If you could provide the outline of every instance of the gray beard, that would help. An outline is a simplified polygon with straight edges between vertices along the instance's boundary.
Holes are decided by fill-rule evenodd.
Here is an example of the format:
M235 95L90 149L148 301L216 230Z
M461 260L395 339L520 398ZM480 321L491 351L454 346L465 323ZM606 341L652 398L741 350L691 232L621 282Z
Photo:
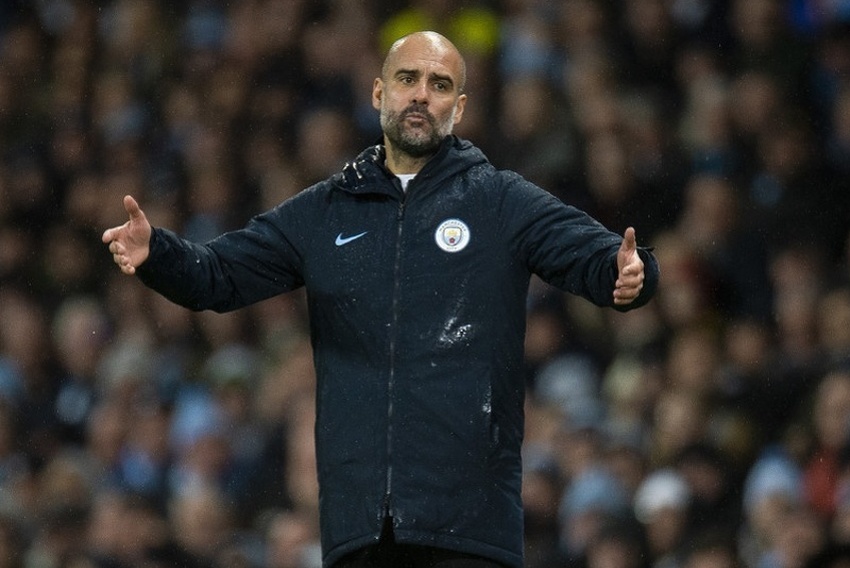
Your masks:
M397 149L411 157L420 158L434 154L445 137L451 134L455 115L454 110L443 124L438 124L435 117L423 107L418 105L412 105L400 112L391 112L382 107L380 115L380 121L383 132L389 141ZM404 118L410 113L417 113L423 115L426 119L430 128L424 129L409 129L404 126Z

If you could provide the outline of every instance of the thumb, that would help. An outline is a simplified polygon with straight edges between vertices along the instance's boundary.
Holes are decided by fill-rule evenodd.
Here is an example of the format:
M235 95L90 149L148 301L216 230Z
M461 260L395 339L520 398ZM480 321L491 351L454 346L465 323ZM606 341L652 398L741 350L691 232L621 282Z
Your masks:
M123 200L123 203L125 210L128 214L131 221L140 220L144 215L136 200L130 195L126 195Z
M635 231L633 227L628 227L624 234L624 238L623 242L621 246L621 250L625 252L630 252L636 250L636 236Z

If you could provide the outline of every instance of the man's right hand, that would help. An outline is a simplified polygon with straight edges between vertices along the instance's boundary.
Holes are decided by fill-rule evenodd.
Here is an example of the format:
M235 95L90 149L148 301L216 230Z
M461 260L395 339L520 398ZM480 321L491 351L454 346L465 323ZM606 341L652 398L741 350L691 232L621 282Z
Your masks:
M132 196L126 195L123 200L124 207L130 219L123 225L107 229L102 236L102 241L109 246L109 250L113 255L114 262L118 265L122 272L129 275L135 274L136 268L142 264L149 256L149 247L152 229L144 213Z

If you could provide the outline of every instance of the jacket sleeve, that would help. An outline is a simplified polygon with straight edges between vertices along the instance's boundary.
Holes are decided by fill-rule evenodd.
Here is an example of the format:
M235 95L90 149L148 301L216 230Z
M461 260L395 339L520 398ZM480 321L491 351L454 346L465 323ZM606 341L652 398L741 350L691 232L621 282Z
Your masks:
M616 307L613 302L613 293L618 273L617 256L623 237L609 230L584 212L561 201L551 194L514 174L505 174L502 207L502 219L506 229L504 233L514 254L530 271L557 288L583 297L600 306L608 306L624 311L644 305L652 298L657 287L659 276L658 264L650 249L639 247L638 252L644 262L645 280L641 294L631 304Z
M136 274L144 284L181 306L197 311L209 309L219 312L231 311L296 288L304 284L301 272L301 253L283 229L294 217L289 204L285 203L272 210L254 218L243 229L226 233L205 244L192 243L165 229L155 228L152 233L149 258L137 270Z

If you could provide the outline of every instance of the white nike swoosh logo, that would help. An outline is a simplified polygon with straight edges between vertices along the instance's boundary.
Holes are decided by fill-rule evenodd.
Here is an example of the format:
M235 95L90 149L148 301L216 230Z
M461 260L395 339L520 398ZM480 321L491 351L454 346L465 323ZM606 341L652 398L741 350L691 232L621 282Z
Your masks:
M368 233L366 230L365 232L347 237L343 237L343 234L341 233L337 236L335 242L336 246L342 246L362 237Z

